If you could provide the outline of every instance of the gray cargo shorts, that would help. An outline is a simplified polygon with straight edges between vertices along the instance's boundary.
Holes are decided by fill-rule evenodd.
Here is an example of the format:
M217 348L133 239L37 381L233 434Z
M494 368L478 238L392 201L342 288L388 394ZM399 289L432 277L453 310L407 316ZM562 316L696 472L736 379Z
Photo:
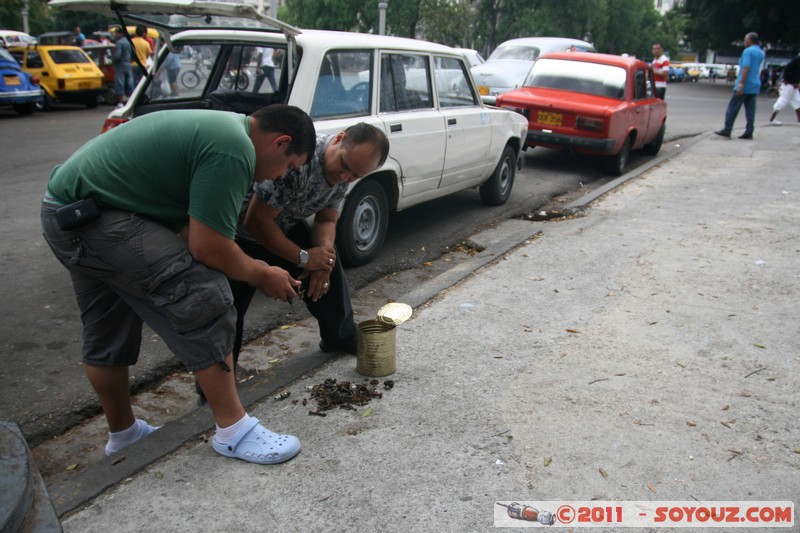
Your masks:
M189 371L201 370L220 362L231 352L235 335L236 314L229 285L224 275L199 263L193 259L184 240L166 227L148 218L133 213L104 208L100 217L82 228L62 232L55 219L55 211L60 207L43 201L41 215L44 237L60 262L69 270L83 325L83 359L85 364L93 366L128 366L137 363L141 342L143 321L160 336Z

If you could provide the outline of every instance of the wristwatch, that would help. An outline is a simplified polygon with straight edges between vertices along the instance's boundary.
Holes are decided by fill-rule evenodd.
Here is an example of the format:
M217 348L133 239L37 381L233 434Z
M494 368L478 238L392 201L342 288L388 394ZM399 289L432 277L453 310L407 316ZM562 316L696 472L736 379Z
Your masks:
M309 259L309 255L307 251L303 249L301 249L299 253L299 261L297 265L299 267L305 267Z

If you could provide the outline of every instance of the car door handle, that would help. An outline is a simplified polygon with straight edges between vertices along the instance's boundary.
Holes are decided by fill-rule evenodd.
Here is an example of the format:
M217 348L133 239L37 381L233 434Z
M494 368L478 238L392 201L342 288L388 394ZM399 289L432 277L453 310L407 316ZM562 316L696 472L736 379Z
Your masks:
M451 118L447 120L448 125L456 125L457 123L457 119L453 118Z
M402 131L402 124L394 124L390 125L390 132L394 133Z

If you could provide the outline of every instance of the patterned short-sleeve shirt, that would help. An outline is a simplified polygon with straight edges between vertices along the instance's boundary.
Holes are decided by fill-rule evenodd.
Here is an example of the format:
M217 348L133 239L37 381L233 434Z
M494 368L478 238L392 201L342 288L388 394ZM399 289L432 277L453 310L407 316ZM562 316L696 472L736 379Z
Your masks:
M289 171L283 179L269 180L254 184L252 189L245 199L240 213L237 238L255 242L254 238L248 234L244 227L244 219L252 194L256 194L259 199L274 209L280 211L275 221L285 234L296 224L326 208L341 213L348 187L347 183L330 186L326 180L324 173L324 156L333 136L319 133L316 138L316 148L312 159L300 168Z

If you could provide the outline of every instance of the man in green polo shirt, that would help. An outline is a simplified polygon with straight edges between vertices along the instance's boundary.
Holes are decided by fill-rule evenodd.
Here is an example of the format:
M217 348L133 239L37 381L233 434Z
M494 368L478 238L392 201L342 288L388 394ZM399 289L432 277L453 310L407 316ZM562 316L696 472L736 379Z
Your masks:
M59 261L69 270L84 326L83 359L88 379L97 393L109 426L108 456L157 429L134 416L129 399L128 367L138 361L143 321L156 331L202 386L218 426L211 445L219 454L265 465L285 461L298 454L301 445L295 436L274 434L245 412L237 395L231 366L236 314L226 276L249 283L267 295L282 300L295 296L298 283L286 271L248 257L234 242L238 212L251 183L280 178L289 170L303 165L314 154L316 133L309 117L297 107L274 104L247 116L218 111L196 110L165 111L143 115L88 142L51 173L42 205L42 223L45 237Z

